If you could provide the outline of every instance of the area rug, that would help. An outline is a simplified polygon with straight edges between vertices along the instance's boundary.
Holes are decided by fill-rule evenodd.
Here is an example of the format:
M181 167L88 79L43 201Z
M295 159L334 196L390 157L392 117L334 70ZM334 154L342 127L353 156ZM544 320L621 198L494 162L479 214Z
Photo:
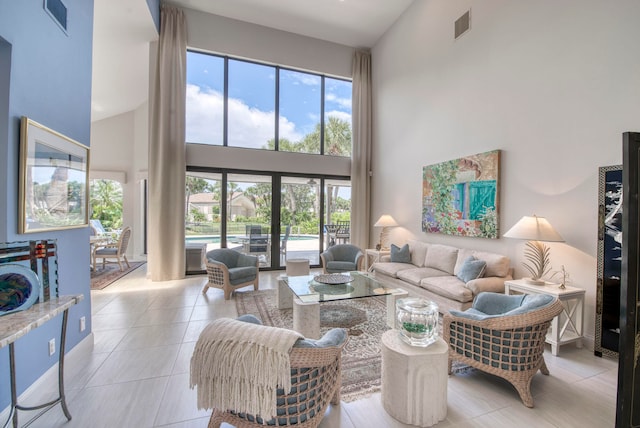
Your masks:
M101 263L99 263L96 269L91 271L91 290L101 290L144 264L146 262L129 262L130 267L120 271L118 264L108 264L103 268Z
M386 324L386 297L374 297L370 298L349 300L321 304L321 335L333 327L347 328L349 335L349 340L342 353L342 376L341 399L346 402L358 400L380 390L381 380L381 354L380 343L382 334L390 328ZM236 292L235 301L238 315L251 314L258 316L264 324L284 328L292 329L293 325L292 309L278 310L277 305L277 290L259 290L258 291ZM454 371L458 371L454 361Z

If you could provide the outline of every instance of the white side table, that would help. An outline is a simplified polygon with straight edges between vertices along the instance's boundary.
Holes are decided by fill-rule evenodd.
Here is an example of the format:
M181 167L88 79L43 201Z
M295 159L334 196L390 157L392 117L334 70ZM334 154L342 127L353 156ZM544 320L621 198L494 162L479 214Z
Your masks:
M365 249L365 267L367 271L371 271L374 263L380 261L380 258L386 255L390 255L390 250Z
M448 347L442 338L438 338L435 342L427 347L410 346L400 339L398 330L389 330L382 335L381 352L382 356L381 397L384 409L394 418L404 423L424 427L432 426L445 419L447 414L448 351Z
M582 348L584 306L585 290L579 288L568 286L563 289L559 288L559 284L551 283L548 282L543 285L539 285L529 284L523 280L511 280L505 282L505 294L512 294L513 291L528 294L545 294L552 295L558 298L563 305L563 312L552 320L551 327L547 335L546 342L550 344L553 355L558 355L559 346L568 343L576 343L576 347Z

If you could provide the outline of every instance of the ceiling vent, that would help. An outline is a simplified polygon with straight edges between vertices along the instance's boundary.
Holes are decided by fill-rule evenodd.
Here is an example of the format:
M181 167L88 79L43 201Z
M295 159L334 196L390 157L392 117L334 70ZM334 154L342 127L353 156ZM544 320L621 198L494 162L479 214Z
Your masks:
M461 17L456 20L454 26L454 38L457 39L470 29L470 10L466 11Z
M44 0L44 8L52 18L61 28L66 34L67 31L67 7L63 4L62 0Z

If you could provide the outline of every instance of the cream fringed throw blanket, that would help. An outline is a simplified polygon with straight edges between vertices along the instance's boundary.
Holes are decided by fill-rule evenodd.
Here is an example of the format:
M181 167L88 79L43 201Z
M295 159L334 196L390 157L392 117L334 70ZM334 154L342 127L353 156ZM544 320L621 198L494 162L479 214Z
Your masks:
M276 397L277 387L281 387L288 393L291 388L291 378L289 353L296 340L303 337L294 331L224 318L214 321L205 327L200 335L191 359L190 388L197 386L197 401L198 409L234 410L267 418L276 416Z

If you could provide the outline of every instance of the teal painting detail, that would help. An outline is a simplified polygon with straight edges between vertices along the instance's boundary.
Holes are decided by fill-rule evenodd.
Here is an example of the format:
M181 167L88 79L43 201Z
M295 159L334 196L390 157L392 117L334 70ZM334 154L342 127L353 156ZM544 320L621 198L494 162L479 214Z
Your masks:
M422 231L429 233L438 233L452 235L490 238L494 239L498 238L498 217L500 150L495 150L423 167L423 174Z

